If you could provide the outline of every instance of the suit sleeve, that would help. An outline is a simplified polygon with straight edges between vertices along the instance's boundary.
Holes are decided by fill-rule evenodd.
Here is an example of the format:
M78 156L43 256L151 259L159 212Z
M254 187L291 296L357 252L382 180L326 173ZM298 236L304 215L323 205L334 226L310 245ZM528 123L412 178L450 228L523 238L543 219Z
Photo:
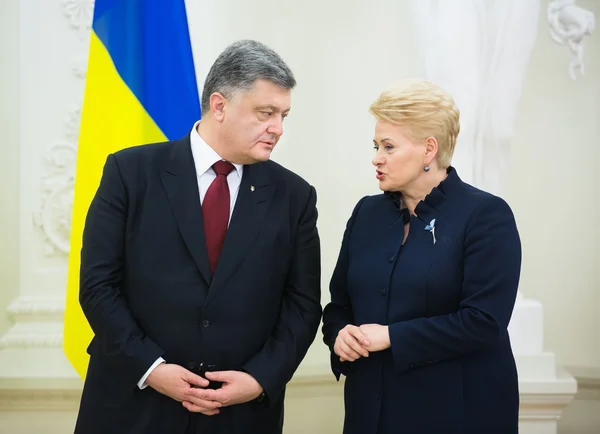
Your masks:
M321 297L320 239L316 225L317 220L316 197L316 190L311 186L296 231L293 256L285 286L279 319L273 333L260 352L247 362L243 369L255 378L263 388L267 398L267 404L276 400L294 374L315 338L322 316Z
M133 316L121 289L123 276L128 199L115 157L112 153L107 159L100 184L88 210L83 236L81 259L79 300L83 311L95 335L91 346L118 369L119 373L130 380L132 387L136 384L148 369L164 352L156 343L146 336Z
M355 207L350 218L347 223L344 233L341 247L338 258L330 283L330 292L331 300L324 309L323 318L323 340L330 350L330 362L332 370L338 381L341 374L347 375L352 367L352 362L341 362L333 349L339 331L349 324L354 324L351 301L348 292L347 276L348 272L349 262L350 238L354 222L359 209L364 199L363 197Z
M511 317L519 282L521 265L521 244L513 213L507 204L502 199L492 196L490 200L485 201L473 214L468 224L465 237L463 281L460 306L457 312L428 318L418 318L389 325L391 348L396 369L402 371L471 353L493 344L505 335Z

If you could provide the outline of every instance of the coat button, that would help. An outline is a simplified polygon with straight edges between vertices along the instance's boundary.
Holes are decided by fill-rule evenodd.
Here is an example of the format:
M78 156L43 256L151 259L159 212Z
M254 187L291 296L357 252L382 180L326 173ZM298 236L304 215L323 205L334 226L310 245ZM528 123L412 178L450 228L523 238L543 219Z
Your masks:
M376 393L375 398L376 400L380 400L380 393Z
M203 319L201 325L202 323L202 327L206 328L209 327L210 323L209 320L205 319Z
M387 294L387 288L383 288L381 291L381 295L384 296L388 295Z
M409 368L414 369L416 367L415 364L411 364L410 363Z
M395 256L390 256L388 260L390 263L393 263L395 259Z

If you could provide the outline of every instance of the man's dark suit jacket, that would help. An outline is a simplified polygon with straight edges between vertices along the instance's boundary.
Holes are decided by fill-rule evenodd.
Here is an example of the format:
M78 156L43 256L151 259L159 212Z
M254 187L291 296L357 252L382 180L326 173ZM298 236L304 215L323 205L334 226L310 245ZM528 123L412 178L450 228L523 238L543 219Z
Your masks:
M268 434L282 432L285 387L313 341L321 318L320 289L320 242L317 230L316 192L308 183L290 171L271 161L245 166L239 192L217 269L211 277L205 243L198 186L189 137L181 140L129 148L108 156L100 185L89 209L83 237L80 302L95 335L88 349L90 360L75 433L88 434L177 434L185 432L191 417L197 418L197 432L215 434ZM219 370L238 370L248 372L263 386L266 395L264 400L224 408L215 416L192 415L180 403L147 387L141 391L136 384L161 355L169 363L175 363L187 368L191 364L215 365Z
M324 341L332 349L339 330L347 324L359 325L373 323L389 325L391 348L351 362L343 362L332 352L332 368L336 376L345 375L345 434L517 434L519 399L517 373L507 329L516 297L521 265L521 243L512 211L504 200L464 183L452 167L446 179L418 204L412 217L399 206L392 193L365 197L356 207L346 229L338 262L331 281L331 302L324 310ZM409 234L403 246L404 223L410 221ZM435 244L433 234L428 226L435 226Z

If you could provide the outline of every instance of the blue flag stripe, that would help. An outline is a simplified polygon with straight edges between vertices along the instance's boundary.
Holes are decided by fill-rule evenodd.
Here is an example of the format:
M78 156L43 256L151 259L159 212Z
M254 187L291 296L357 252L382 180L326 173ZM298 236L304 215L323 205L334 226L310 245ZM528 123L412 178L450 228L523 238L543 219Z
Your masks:
M180 138L189 132L191 126L200 116L200 106L184 0L96 0L93 24L93 30L109 52L118 73L168 139Z

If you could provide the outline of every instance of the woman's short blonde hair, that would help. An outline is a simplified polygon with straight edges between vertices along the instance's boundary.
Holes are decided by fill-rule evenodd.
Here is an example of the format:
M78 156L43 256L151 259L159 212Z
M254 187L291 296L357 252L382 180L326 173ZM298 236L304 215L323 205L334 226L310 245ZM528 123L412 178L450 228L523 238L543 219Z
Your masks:
M439 165L444 169L450 166L458 135L460 130L459 111L452 96L434 83L424 80L406 80L399 85L385 90L370 107L369 111L374 115L376 119L392 123L406 128L410 139L416 141L423 141L429 137L433 137L437 140L439 149L436 158Z

